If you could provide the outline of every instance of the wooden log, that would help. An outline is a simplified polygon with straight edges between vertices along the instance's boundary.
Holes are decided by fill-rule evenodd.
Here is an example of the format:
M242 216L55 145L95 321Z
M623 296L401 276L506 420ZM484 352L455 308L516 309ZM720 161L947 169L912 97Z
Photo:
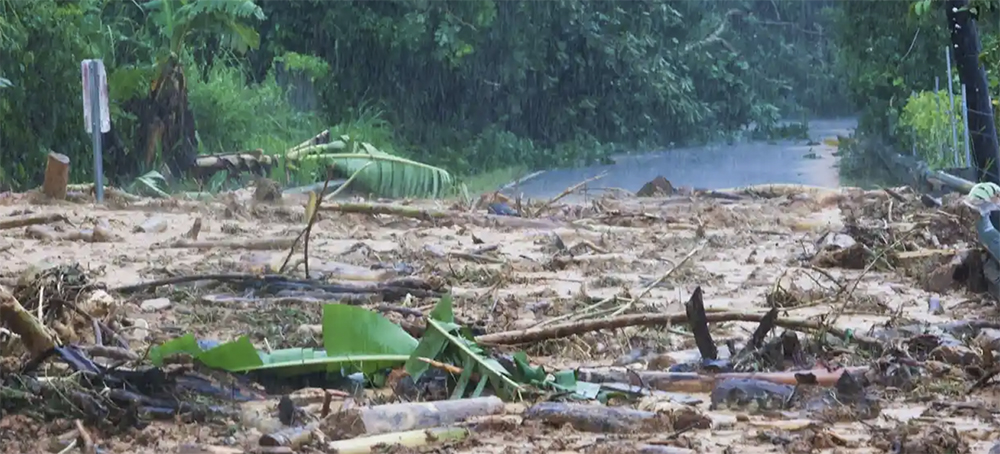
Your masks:
M370 436L395 432L426 429L445 426L463 421L470 417L498 414L504 411L504 404L498 397L491 396L477 398L428 402L403 403L354 408L331 414L320 422L320 430L334 440L364 436ZM262 439L260 444L267 447L267 440Z
M59 200L65 200L67 195L67 188L69 180L69 171L70 159L65 155L58 153L51 152L48 156L42 189L42 192L47 196Z
M55 347L56 343L42 322L25 309L6 288L0 285L0 322L20 337L33 358Z

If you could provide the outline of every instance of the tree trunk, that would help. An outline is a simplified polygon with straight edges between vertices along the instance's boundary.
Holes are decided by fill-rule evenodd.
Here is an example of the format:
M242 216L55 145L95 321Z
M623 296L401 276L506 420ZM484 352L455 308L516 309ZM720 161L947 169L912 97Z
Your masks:
M69 180L70 160L66 155L52 152L48 156L42 189L43 194L57 200L65 200L67 193L67 188Z
M197 154L194 119L188 103L186 82L182 65L173 54L164 65L162 71L154 82L150 93L142 110L138 149L143 150L146 167L150 168L156 159L158 150L173 177L180 177L194 164Z

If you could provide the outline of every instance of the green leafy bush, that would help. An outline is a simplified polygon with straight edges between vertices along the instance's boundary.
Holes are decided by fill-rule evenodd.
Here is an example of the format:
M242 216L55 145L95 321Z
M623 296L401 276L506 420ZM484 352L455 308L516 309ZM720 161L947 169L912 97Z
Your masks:
M189 82L189 102L195 117L202 154L262 149L269 154L282 154L289 148L308 139L322 130L324 124L316 114L295 111L287 100L285 92L275 81L273 75L269 75L262 83L248 85L242 69L226 64L215 64L208 72L208 78L192 77Z
M952 149L952 122L948 115L950 98L947 92L942 90L936 94L932 91L921 92L910 97L904 106L900 119L900 125L910 132L910 148L915 144L918 155L933 168L949 167L954 165L954 155ZM959 140L958 146L960 150L964 150L964 128L958 104L954 110L954 122L956 126ZM959 153L963 158L965 153Z

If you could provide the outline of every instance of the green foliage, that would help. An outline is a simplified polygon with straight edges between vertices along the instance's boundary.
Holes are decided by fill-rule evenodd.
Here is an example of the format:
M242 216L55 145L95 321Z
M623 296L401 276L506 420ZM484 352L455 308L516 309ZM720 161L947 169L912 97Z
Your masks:
M615 2L449 1L328 2L316 0L255 3L249 0L157 0L142 2L0 0L0 61L5 61L0 102L0 184L22 188L39 183L46 150L62 151L76 163L89 162L89 141L80 127L79 59L102 57L109 72L113 130L106 138L105 167L113 184L150 169L135 169L138 114L166 55L174 53L184 62L201 153L263 148L268 153L281 153L332 123L336 134L349 134L388 154L438 166L462 176L511 167L538 168L598 161L614 152L681 144L724 137L751 124L770 135L782 114L816 112L828 115L845 109L842 79L834 63L857 63L845 58L833 27L836 12L858 2L729 0L716 2L654 1ZM320 112L297 114L273 75L275 63L311 81ZM73 181L89 180L90 165L73 165ZM314 181L320 177L305 168L297 179ZM897 38L892 44L904 48L908 41Z
M310 55L305 55L294 52L288 52L283 55L274 59L275 62L283 63L288 70L298 71L302 71L308 75L313 81L327 77L330 72L330 65L325 61L317 57Z
M325 166L332 166L340 175L345 177L357 174L357 183L371 192L386 197L436 197L452 191L452 177L446 170L385 153L366 142L361 142L344 135L340 139L327 144L313 146L288 154L289 162L294 155L298 160L322 162Z
M508 399L514 397L522 390L521 386L510 377L510 373L496 360L485 356L484 352L472 339L467 329L463 329L455 324L452 306L452 297L446 294L437 304L427 319L427 330L405 366L408 373L416 381L428 368L428 364L419 358L437 359L441 358L454 364L462 364L463 372L459 378L451 398L456 399L464 396L472 374L475 372L481 375L477 386L471 393L471 397L479 397L484 389L486 384L490 383L498 394Z
M959 140L959 147L963 147L962 142L964 135L964 125L957 105L952 118L948 116L950 99L947 91L942 91L936 94L932 91L912 95L904 106L900 119L900 125L913 133L917 142L909 141L911 146L915 145L919 156L934 169L954 166L954 162L952 142L952 121L955 124Z
M271 74L259 83L246 84L246 74L237 67L220 62L208 70L207 78L189 78L189 102L195 117L202 153L218 153L262 148L267 154L280 154L323 129L323 122L316 114L296 112L289 104L284 90L279 87Z

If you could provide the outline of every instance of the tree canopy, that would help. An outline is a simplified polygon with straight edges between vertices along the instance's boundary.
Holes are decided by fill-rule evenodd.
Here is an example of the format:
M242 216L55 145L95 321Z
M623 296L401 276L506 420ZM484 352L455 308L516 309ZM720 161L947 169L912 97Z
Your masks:
M258 149L277 155L328 127L390 153L469 176L507 167L540 168L598 160L619 149L641 151L725 137L751 127L760 134L775 134L780 118L827 117L863 112L865 127L886 129L912 90L926 90L942 72L946 37L941 16L912 14L912 3L767 0L578 2L397 0L377 2L349 1L155 0L144 2L117 0L0 0L0 186L22 188L39 184L46 152L57 151L85 163L91 151L82 123L80 60L100 57L108 68L113 128L106 136L105 169L114 184L160 165L180 169L196 155ZM89 177L90 166L73 166L75 181Z

